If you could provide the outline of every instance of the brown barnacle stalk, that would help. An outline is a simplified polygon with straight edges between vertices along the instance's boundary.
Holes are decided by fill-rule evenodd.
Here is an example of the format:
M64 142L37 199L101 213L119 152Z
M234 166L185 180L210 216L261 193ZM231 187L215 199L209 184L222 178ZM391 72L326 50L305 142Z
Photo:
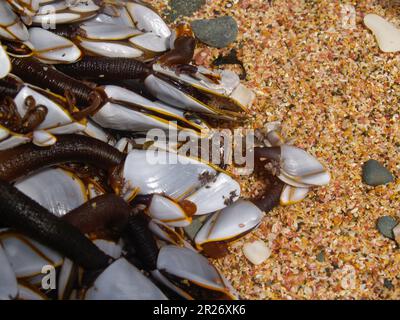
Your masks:
M19 131L21 127L22 121L21 117L17 110L16 106L12 98L8 96L1 100L0 103L0 124L11 131L17 132Z
M106 238L113 238L118 237L127 225L131 211L131 207L120 197L114 194L105 194L90 200L79 207L69 212L65 215L62 218L85 234L90 234L95 237Z
M27 134L33 131L45 120L48 110L45 106L41 105L36 105L35 99L31 96L26 98L25 102L27 109L25 114L22 118L18 111L14 101L11 97L7 96L0 103L0 124L11 131L22 134Z
M160 63L167 66L180 65L186 65L190 63L193 59L194 53L196 46L196 40L191 29L189 25L181 24L176 29L176 38L174 42L174 48L163 55L156 60Z
M37 105L34 98L32 96L28 96L25 101L27 108L26 114L24 116L21 121L21 129L17 132L24 134L34 131L45 119L48 112L48 108L42 105Z
M271 183L264 194L259 198L256 198L251 200L259 209L265 213L267 213L280 204L280 198L284 185L285 184L278 179L274 177L270 179L273 181Z

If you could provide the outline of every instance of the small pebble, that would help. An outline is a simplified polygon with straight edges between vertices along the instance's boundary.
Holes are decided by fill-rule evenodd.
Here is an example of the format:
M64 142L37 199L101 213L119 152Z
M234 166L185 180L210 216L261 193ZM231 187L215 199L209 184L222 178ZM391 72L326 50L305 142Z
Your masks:
M269 258L271 254L271 250L270 249L264 241L258 240L253 242L247 243L243 246L243 252L246 257L249 261L255 265L258 265L262 263Z
M391 182L394 180L393 176L389 170L387 169L377 161L375 160L369 160L363 165L362 170L362 174L363 182L367 184L367 185L374 186L383 185Z
M235 41L238 33L238 27L235 19L229 16L225 16L214 19L210 19L196 20L191 23L192 28L195 35L199 40L210 46L218 48L222 48L227 46L231 43Z
M382 235L386 237L394 240L394 237L393 230L398 223L397 222L393 217L389 216L382 216L384 217L380 217L377 222L377 227L379 231Z
M190 16L195 12L199 10L206 2L205 0L171 0L169 1L169 5L171 8L171 12L169 13L170 17L170 19L174 20L178 17L183 16Z
M372 31L375 36L378 43L379 48L384 52L395 52L400 51L400 29L391 23L387 21L383 18L375 14L369 14L364 17L364 24Z
M384 287L391 290L392 289L394 289L394 287L391 281L392 280L390 280L386 278L384 280Z
M317 261L320 262L324 262L325 260L325 255L324 251L321 251L316 257Z

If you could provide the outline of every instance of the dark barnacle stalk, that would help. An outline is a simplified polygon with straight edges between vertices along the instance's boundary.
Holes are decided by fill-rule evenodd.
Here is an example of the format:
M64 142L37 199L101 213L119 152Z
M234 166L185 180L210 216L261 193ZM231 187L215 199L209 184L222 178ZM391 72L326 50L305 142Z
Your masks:
M5 181L0 180L0 224L14 229L25 234L65 255L84 268L94 270L106 268L112 259L101 251L76 228L56 216L25 195L13 186Z
M49 90L59 95L67 97L72 115L73 115L76 120L80 120L94 113L104 105L105 95L100 89L91 87L87 84L64 74L53 67L43 63L34 58L24 58L10 57L12 64L13 73L25 81L36 86ZM75 103L80 110L79 112L73 112L72 110Z
M37 170L51 166L70 162L87 163L110 172L124 161L126 155L106 143L90 137L72 134L70 135L61 135L57 137L57 142L53 145L49 147L39 147L32 144L32 143L21 145L12 149L5 150L0 153L0 179L12 182Z
M62 72L74 77L82 77L82 74L85 78L92 79L118 80L127 79L134 79L143 78L152 72L150 67L143 63L137 60L129 58L112 58L104 57L86 56L81 60L71 64L58 65L57 69Z
M157 261L159 250L153 235L148 226L148 219L143 212L135 215L131 215L125 228L123 237L125 241L128 245L127 248L129 252L129 247L134 248L134 255L139 257L142 263L145 270L149 272L157 269Z

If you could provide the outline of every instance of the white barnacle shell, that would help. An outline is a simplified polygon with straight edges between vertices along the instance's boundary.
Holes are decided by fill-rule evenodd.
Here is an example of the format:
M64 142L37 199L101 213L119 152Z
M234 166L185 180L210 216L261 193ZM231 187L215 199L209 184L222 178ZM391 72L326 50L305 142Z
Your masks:
M91 288L86 292L85 297L86 300L167 300L166 296L155 286L155 284L142 274L136 267L131 264L124 258L120 258L111 264L96 280Z
M18 292L18 286L16 276L6 254L1 244L0 245L0 271L1 269L0 278L0 300L7 300L16 299Z
M56 267L60 266L63 261L63 257L53 250L25 236L8 232L1 234L0 240L9 261L17 277L30 277L41 274L43 266L52 265Z
M29 37L28 31L26 27L12 9L11 5L6 1L0 1L0 38L4 38L10 40L27 41Z
M183 207L179 205L179 203L161 195L155 194L152 198L151 202L147 210L148 213L153 219L157 219L171 226L176 227L184 227L190 224L192 220L191 216L187 213L185 211Z
M133 2L129 2L126 4L126 8L132 18L135 22L138 29L147 32L151 32L160 37L164 39L167 44L168 40L171 35L171 32L169 28L162 18L155 12L146 6Z
M251 202L246 200L238 200L229 206L217 212L208 219L198 232L195 237L194 241L197 247L201 248L204 244L212 242L225 242L239 237L246 234L258 226L261 222L264 215L262 211L255 205Z
M82 54L80 50L73 42L66 38L44 29L38 27L34 27L29 29L29 41L25 42L25 43L32 51L35 56L42 61L48 64L57 63L71 63L75 62L80 58Z
M63 216L68 212L80 206L88 200L86 187L78 177L72 173L58 168L48 168L40 171L34 174L19 180L15 185L15 187L57 216Z
M204 289L220 292L226 298L233 299L237 299L237 294L232 288L225 278L221 274L218 269L213 266L205 257L195 251L190 249L171 245L161 247L157 261L157 270L164 274L167 279L169 274L183 280L186 280ZM177 293L182 295L187 298L190 292L184 293L177 291Z
M209 165L198 160L180 155L160 150L133 150L128 155L125 161L122 174L128 188L139 188L139 194L163 194L175 200L179 200L183 197L191 193L201 187L201 177L204 175L211 176L215 176L217 171Z
M280 162L280 175L278 176L283 182L296 187L301 187L320 186L327 185L330 181L330 174L317 159L305 151L299 148L285 144L280 147L281 151Z
M231 203L239 199L240 195L240 187L239 183L230 176L222 172L221 172L214 179L203 186L198 190L189 196L184 199L191 202L196 205L196 210L195 214L198 215L208 214L222 209Z
M8 55L0 42L0 79L6 77L9 73L11 70L11 63Z

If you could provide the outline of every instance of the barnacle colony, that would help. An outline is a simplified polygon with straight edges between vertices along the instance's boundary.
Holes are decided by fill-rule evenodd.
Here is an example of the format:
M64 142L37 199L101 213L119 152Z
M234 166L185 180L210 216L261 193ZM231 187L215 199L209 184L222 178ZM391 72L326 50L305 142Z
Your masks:
M57 268L57 298L62 299L165 299L179 296L186 299L238 299L238 294L221 273L206 257L220 257L229 253L229 243L252 231L260 224L266 213L280 203L286 205L302 200L311 188L329 183L330 175L319 161L305 151L287 144L275 127L265 133L267 143L254 147L254 157L259 164L272 163L274 168L269 188L261 198L245 199L240 196L240 186L223 164L218 165L179 153L182 144L168 144L169 140L148 142L143 138L152 129L169 130L189 132L188 137L210 138L211 123L228 120L237 125L254 99L254 93L243 85L235 73L223 70L214 71L191 64L196 42L189 28L183 25L172 31L154 10L141 2L129 1L36 1L10 0L0 2L0 171L0 297L4 299L49 299L41 288L41 270L45 264ZM175 155L176 162L156 163L154 157ZM195 219L198 224L194 235L187 232ZM54 24L54 29L42 28L50 22Z

